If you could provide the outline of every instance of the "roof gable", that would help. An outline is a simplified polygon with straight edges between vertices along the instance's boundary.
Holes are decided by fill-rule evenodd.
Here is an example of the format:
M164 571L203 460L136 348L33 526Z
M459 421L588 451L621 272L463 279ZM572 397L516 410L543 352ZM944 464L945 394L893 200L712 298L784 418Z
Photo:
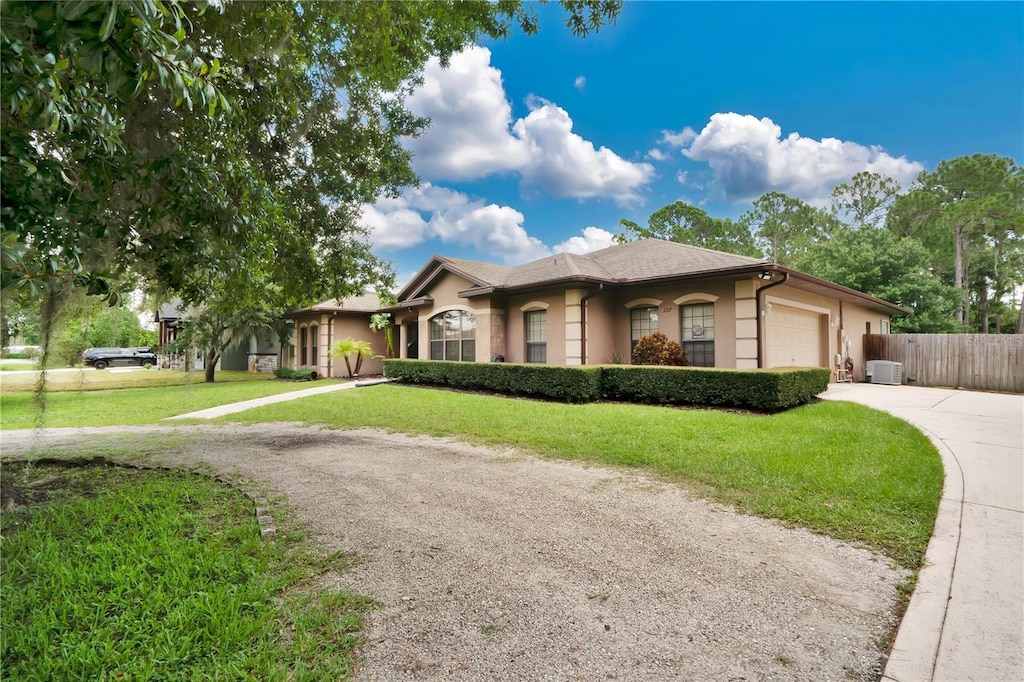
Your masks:
M435 255L428 262L398 294L398 300L403 301L418 298L429 293L429 290L446 271L464 278L474 286L483 287L497 286L507 278L509 271L515 269L511 266L507 266Z

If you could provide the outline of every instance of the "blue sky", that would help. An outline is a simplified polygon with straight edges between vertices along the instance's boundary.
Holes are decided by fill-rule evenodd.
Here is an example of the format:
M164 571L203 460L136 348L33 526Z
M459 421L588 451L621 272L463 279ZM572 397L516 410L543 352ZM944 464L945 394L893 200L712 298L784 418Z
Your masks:
M428 64L423 84L409 100L411 110L434 120L429 132L408 142L422 186L364 208L376 254L392 260L402 282L411 277L434 253L499 263L521 263L563 250L582 252L607 246L622 217L645 224L648 214L677 199L700 205L713 215L738 217L759 194L775 189L824 206L833 186L863 169L886 173L908 185L921 169L933 169L941 160L974 153L994 153L1024 160L1024 3L837 3L627 2L616 24L586 39L574 39L563 26L560 7L542 7L540 34L482 43L456 56L447 70Z

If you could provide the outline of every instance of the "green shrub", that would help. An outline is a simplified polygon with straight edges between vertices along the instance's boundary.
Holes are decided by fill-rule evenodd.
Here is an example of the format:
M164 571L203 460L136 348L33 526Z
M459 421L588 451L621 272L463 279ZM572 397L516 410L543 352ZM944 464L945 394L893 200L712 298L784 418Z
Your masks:
M533 396L574 403L592 402L601 397L601 367L577 367L531 364L499 363L467 363L415 360L384 359L384 375L406 383L441 385L459 388L486 390L513 395Z
M669 340L665 334L660 332L654 332L640 338L634 348L632 356L635 365L684 366L688 365L688 360L685 351L678 342Z
M820 368L805 369L742 370L639 366L604 366L602 374L603 397L627 402L741 407L759 411L774 412L809 402L827 389L830 374L829 370Z
M274 370L274 374L277 378L295 381L310 381L318 379L320 374L315 370L301 369L278 368Z
M25 352L13 352L4 350L0 357L7 359L18 359L29 360L34 359L33 353Z

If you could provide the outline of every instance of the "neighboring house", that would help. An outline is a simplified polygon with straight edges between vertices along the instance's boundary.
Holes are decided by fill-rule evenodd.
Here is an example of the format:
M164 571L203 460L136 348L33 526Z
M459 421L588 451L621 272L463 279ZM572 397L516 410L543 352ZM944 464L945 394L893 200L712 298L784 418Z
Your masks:
M183 352L171 354L167 347L176 341L181 331L188 323L190 308L183 309L179 299L160 305L155 314L155 321L158 325L158 351L160 364L163 368L201 370L205 369L205 349L193 348L188 351L188 356ZM281 344L274 333L269 330L263 333L250 335L225 349L215 369L236 370L271 371L282 365L282 353L290 346Z
M347 377L347 372L344 358L329 359L329 349L338 341L345 338L370 341L374 356L383 356L386 351L385 334L370 330L370 317L379 311L380 305L376 294L365 294L347 298L341 301L331 299L309 307L289 312L285 316L293 321L294 335L292 344L285 349L284 366L295 369L315 369L321 377ZM381 374L382 365L379 357L368 357L363 360L360 371L362 375ZM355 358L350 358L354 368Z
M887 333L891 315L909 311L874 297L767 261L654 239L616 245L583 255L562 253L516 267L436 256L399 292L397 305L388 308L398 328L397 353L402 358L488 362L501 355L508 362L533 362L563 365L600 364L618 360L628 362L638 338L658 330L684 346L691 365L727 368L806 366L836 368L835 356L852 357L858 379L863 377L863 334ZM328 316L355 312L356 307L309 309L319 325L318 337L348 335L369 338L368 317L373 307L368 299L351 331L323 331Z

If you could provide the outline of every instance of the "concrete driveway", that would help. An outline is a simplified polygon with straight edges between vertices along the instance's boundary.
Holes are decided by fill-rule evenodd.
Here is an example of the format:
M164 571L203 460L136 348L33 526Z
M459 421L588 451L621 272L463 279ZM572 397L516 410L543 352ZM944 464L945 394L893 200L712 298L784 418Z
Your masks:
M946 476L936 526L917 585L882 678L894 681L1024 680L1024 396L903 386L840 384L831 386L823 398L853 401L891 413L915 425L931 438L942 455Z

